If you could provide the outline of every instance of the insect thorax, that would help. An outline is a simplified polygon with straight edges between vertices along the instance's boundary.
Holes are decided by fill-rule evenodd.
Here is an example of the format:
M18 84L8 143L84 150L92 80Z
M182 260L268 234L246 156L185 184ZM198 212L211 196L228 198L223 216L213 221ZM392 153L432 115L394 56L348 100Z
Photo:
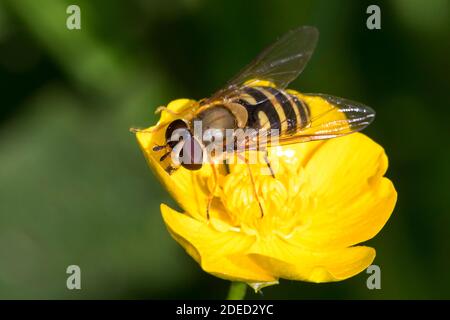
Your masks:
M231 148L232 149L234 145L234 136L235 130L239 128L239 124L241 124L242 120L230 104L224 102L224 104L217 104L206 109L197 114L190 124L191 128L193 128L193 132L199 141L202 141L203 147L214 147L218 149L226 150ZM240 108L244 108L241 105Z
M193 121L202 121L202 130L214 129L218 129L222 130L229 129L235 129L237 124L237 119L230 110L226 107L222 105L217 105L209 108L201 112L197 115Z

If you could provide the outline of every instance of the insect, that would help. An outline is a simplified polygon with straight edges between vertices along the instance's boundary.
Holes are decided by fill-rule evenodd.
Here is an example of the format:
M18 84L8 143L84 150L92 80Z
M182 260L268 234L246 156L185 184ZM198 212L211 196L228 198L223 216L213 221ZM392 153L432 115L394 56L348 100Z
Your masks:
M165 169L171 175L181 166L189 170L197 170L207 163L212 165L215 178L217 175L214 156L210 154L205 157L203 150L215 142L194 133L194 122L200 122L205 130L212 129L225 136L224 130L253 129L254 134L246 137L239 145L234 138L232 145L226 145L223 149L225 155L230 151L234 151L241 147L245 150L258 145L262 134L266 138L277 138L278 143L282 145L334 138L361 130L371 123L375 115L374 111L363 104L325 94L295 94L287 89L288 84L298 77L310 59L317 44L319 33L315 27L303 26L289 32L263 51L248 65L227 83L225 87L186 112L179 114L177 119L168 124L158 126L152 130L165 129L166 144L152 148L156 152L163 152L160 161L164 161L170 154L172 161ZM182 131L182 139L173 139L173 133ZM248 168L252 182L254 181L249 164ZM164 107L160 107L159 110L171 112ZM208 204L207 215L209 217L210 200ZM261 216L265 215L260 204ZM269 169L270 163L265 156Z

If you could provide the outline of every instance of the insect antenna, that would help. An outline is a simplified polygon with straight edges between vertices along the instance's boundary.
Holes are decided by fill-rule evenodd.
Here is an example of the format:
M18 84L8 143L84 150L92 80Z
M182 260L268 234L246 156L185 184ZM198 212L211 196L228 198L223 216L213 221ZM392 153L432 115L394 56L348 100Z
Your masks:
M132 133L137 133L142 131L142 129L131 127L133 128L129 128L129 131Z

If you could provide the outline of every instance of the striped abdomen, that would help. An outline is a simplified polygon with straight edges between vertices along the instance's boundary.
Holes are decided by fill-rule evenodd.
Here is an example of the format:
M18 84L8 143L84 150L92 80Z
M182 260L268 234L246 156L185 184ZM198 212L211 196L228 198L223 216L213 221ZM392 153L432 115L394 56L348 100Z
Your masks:
M308 105L297 97L276 88L261 86L259 87L245 87L242 92L236 100L236 102L242 105L247 109L248 115L248 119L246 127L258 129L276 129L280 130L280 134L291 134L302 128L306 127L309 123L310 119L310 111Z

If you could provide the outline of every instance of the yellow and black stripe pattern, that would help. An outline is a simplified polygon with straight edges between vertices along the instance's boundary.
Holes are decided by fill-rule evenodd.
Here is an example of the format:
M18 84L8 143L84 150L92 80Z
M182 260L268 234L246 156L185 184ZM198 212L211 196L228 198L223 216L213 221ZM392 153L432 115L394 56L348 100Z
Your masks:
M248 113L248 118L246 127L257 129L278 129L281 135L292 134L308 125L310 120L310 110L308 105L297 97L275 88L266 86L260 86L256 87L247 87L243 88L242 92L235 101L244 106Z

